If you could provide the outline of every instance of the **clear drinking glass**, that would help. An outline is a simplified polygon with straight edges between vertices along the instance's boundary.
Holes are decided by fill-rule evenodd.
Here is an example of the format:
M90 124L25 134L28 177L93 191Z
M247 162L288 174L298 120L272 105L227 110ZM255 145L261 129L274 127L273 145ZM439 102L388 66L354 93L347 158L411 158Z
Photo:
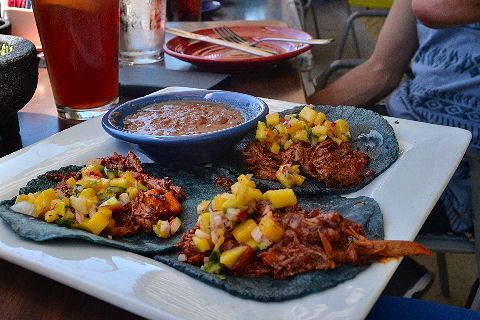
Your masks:
M56 105L59 116L68 119L84 120L104 113L118 101L118 36L119 4L118 0L32 0L33 9Z
M141 64L154 63L160 61L163 57L162 47L164 40L165 24L166 0L120 0L120 33L119 52L121 61L131 64Z

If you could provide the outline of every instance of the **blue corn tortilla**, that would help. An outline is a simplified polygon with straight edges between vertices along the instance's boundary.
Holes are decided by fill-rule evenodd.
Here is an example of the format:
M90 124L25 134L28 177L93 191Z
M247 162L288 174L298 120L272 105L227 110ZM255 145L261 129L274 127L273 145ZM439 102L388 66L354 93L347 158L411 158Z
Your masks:
M158 238L153 232L149 234L142 231L133 236L117 237L111 239L79 229L72 229L64 227L15 212L9 208L15 203L15 198L0 202L0 215L19 236L35 241L43 241L59 239L76 239L85 240L96 244L110 246L145 255L161 254L175 249L172 245L179 242L184 232L193 227L197 220L196 206L203 200L210 199L215 195L224 191L220 188L214 188L213 183L215 177L222 176L234 179L225 169L205 168L194 168L183 170L164 168L155 164L143 164L145 171L149 174L158 178L169 177L173 180L173 183L182 187L187 198L182 204L182 212L178 215L184 225L172 238L164 239ZM25 187L20 189L19 194L27 194L55 187L57 183L47 179L43 174L30 181ZM47 174L53 174L79 171L82 167L78 166L68 166L57 170L47 172Z
M363 188L384 171L397 160L399 152L399 146L393 129L386 119L379 114L370 110L348 106L339 106L335 107L327 106L316 106L312 107L318 112L323 112L326 116L327 120L334 121L341 118L348 123L352 137L351 144L352 150L359 150L367 154L371 160L365 171L366 172L371 170L376 171L374 175L367 177L359 184L341 188L326 187L325 183L319 181L314 178L307 176L307 178L301 187L294 187L295 194L346 194L354 192ZM234 176L243 173L248 173L242 159L242 151L251 143L255 140L255 130L252 130L224 157L214 164L217 167L221 167L230 170ZM280 182L260 179L253 177L253 179L259 189L263 190L278 189L284 188ZM284 117L289 114L298 114L305 105L301 105L284 111L279 113L280 117Z
M369 266L356 266L346 263L337 269L326 271L317 270L297 275L284 280L280 280L267 277L240 277L226 276L224 280L215 275L202 271L199 267L183 262L179 262L177 253L173 252L163 255L158 255L153 258L191 276L205 283L226 291L231 294L243 298L266 302L282 301L296 298L327 289L353 278L359 273ZM330 212L337 211L346 217L362 225L369 239L384 239L383 216L377 203L374 199L366 197L348 198L332 195L321 196L303 195L297 197L300 205L303 209L312 210L317 208L324 212Z

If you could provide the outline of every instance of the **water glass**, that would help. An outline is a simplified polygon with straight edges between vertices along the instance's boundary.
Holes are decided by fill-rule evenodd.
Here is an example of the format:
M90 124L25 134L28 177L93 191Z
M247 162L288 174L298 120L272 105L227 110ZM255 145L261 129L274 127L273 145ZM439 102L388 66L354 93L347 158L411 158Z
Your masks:
M154 63L160 61L163 57L163 53L162 48L164 40L166 7L166 0L120 0L120 38L119 47L120 61L130 64L141 64Z

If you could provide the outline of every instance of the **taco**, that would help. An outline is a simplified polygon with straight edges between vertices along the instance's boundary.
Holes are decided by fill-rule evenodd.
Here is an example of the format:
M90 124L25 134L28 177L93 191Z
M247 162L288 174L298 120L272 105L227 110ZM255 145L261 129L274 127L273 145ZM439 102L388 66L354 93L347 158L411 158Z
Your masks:
M86 166L67 166L39 176L31 181L19 191L19 197L0 202L0 215L12 228L20 236L36 241L43 241L57 239L80 239L103 245L115 247L142 254L156 254L172 250L172 245L179 241L183 230L187 230L195 225L196 217L188 213L194 211L197 203L215 192L210 183L217 176L228 176L227 170L207 168L194 168L187 170L180 170L165 168L156 164L141 164L132 152L125 157L117 154L106 158L95 164ZM97 210L110 208L113 212L106 217L116 219L112 225L109 219L100 219L94 220L89 212L83 212L82 204L72 204L70 199L87 198L87 201L79 200L73 201L91 203L94 198ZM38 206L51 195L49 205L39 212L31 211L24 214L12 210L12 206L19 205L18 199L29 200ZM98 184L101 179L107 179L110 174L117 184L104 190L105 195L99 195L100 190L90 197L84 197L89 191L86 183ZM169 191L181 206L181 212L177 209L171 210L166 206L165 195ZM129 178L136 176L133 191L127 186L120 186L124 172L130 172ZM122 193L136 192L142 196L133 198L129 203L122 203ZM92 176L88 180L79 178L93 172L98 175L98 167L103 178ZM178 222L176 229L168 228L170 233L166 234L161 225L173 226ZM135 165L119 165L129 157ZM146 198L153 204L154 211L144 204ZM44 192L43 199L33 200ZM55 209L53 203L62 204ZM69 204L59 202L68 200ZM33 203L26 207L33 208ZM60 206L63 211L56 211ZM185 200L185 193L189 195Z
M210 201L203 201L197 206L198 220L194 228L185 233L177 246L180 252L154 257L156 259L184 272L193 277L241 297L263 301L279 301L298 297L310 293L320 291L352 278L368 264L389 257L399 257L404 255L431 254L424 246L408 241L383 241L383 220L378 204L372 199L367 197L348 199L337 196L324 196L302 195L297 198L291 189L270 190L262 193L247 176L242 175L231 188L232 192L219 194Z
M269 123L268 114L264 130L259 126L256 132L251 132L224 157L214 165L230 170L235 176L247 172L253 174L253 179L260 189L264 190L294 187L297 194L344 194L356 191L364 187L396 161L399 153L399 146L392 127L381 115L372 111L348 106L299 106L279 113L276 120ZM289 128L278 124L278 118L288 124ZM315 125L319 120L321 114L323 125ZM292 133L297 124L302 129ZM302 117L309 118L311 114L310 123ZM306 109L313 110L309 114Z

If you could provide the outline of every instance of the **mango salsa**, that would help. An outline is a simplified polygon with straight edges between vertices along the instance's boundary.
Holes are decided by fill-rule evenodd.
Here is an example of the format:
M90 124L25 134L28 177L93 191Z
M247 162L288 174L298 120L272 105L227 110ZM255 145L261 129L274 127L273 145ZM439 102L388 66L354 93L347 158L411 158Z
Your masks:
M338 143L351 140L348 124L345 120L339 119L333 122L327 120L324 113L315 111L311 106L306 106L297 114L287 115L283 120L277 113L266 115L266 122L259 121L257 125L256 139L260 141L266 141L271 143L270 152L277 154L282 150L286 150L295 142L302 141L310 144L314 146L328 138L331 138Z
M263 195L267 198L266 199L270 201L275 208L280 208L297 204L297 200L295 195L292 189L280 189L278 190L269 190Z

